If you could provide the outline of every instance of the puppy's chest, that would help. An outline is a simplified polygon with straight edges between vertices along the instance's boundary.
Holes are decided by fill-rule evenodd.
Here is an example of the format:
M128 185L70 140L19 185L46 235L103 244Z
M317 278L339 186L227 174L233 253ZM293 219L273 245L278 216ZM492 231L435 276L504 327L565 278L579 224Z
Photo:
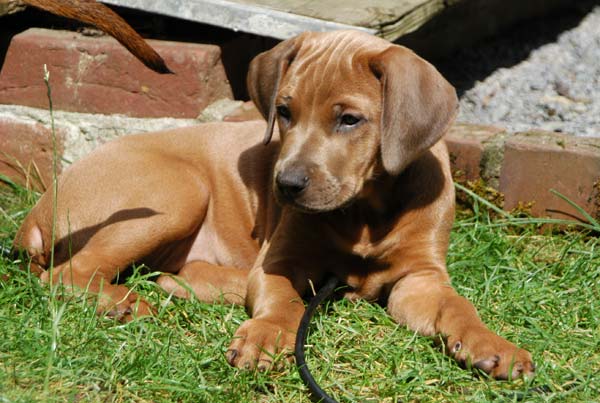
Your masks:
M375 236L369 228L365 226L359 233L355 241L346 241L342 248L343 249L352 254L360 257L364 259L376 259L381 257L388 249L388 242L386 241L387 237L381 237Z
M394 249L398 241L397 231L395 231L394 225L390 220L378 219L364 220L366 219L349 219L347 222L330 226L330 236L338 250L342 252L366 259L373 259L378 260L383 258Z
M391 261L400 244L399 233L386 225L376 226L366 224L356 225L356 224L340 232L339 229L331 236L339 253L337 261L333 262L334 271L339 278L352 288L345 296L352 299L376 300L381 297L392 265Z

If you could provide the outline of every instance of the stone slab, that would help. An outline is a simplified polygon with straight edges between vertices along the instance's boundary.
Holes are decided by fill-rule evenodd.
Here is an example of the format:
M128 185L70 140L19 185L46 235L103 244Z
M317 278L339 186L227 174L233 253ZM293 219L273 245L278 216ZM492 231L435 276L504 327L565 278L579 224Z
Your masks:
M437 42L448 42L448 37L454 37L453 30L459 32L459 38L479 37L521 20L544 14L560 7L572 6L573 0L373 0L366 2L361 0L200 0L101 0L106 3L145 11L278 39L287 39L305 31L327 31L352 28L369 32L392 41L419 30L439 17L451 30L443 29L444 36L429 38L429 46L436 47ZM433 25L441 25L436 21Z
M180 127L195 125L199 123L197 119L151 118L137 118L119 115L88 114L60 111L54 111L55 126L60 138L60 165L63 169L71 163L84 156L102 144L123 135L170 129ZM37 150L42 150L45 156L51 146L50 134L51 118L48 110L15 105L0 105L0 138L0 153L4 159L12 160L16 158L27 162L27 158L23 159L23 155L37 155ZM39 164L45 173L50 166L46 164Z

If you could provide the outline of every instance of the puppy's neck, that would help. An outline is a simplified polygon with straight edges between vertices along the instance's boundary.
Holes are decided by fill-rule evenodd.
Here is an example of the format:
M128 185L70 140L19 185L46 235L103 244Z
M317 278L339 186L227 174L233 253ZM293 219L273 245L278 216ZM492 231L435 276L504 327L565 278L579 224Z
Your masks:
M365 257L371 254L372 247L386 237L393 228L395 211L393 199L395 194L394 187L396 178L386 175L377 176L377 179L368 181L352 203L338 210L325 214L321 217L331 233L332 239L336 240L337 246L342 250Z
M362 189L357 196L354 204L358 206L363 211L370 215L387 216L394 207L394 200L396 196L396 187L397 177L388 174L380 170L372 179L366 181Z

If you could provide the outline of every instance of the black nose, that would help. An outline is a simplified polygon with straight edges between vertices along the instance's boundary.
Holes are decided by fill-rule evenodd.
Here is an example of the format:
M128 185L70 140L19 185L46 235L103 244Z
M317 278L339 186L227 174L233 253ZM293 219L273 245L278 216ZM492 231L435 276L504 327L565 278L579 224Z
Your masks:
M276 177L276 184L281 195L288 199L293 199L300 195L306 188L308 186L309 180L306 169L302 167L292 167L279 172Z

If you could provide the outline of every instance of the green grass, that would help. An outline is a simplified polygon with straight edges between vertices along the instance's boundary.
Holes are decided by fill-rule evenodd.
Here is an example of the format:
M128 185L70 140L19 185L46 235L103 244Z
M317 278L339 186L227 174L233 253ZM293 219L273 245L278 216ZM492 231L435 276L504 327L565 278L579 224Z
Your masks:
M476 304L483 319L491 328L532 352L538 367L534 381L498 382L461 369L428 340L394 324L380 306L362 302L337 301L320 310L314 319L307 350L310 365L321 385L341 402L513 402L598 402L600 394L600 241L588 233L574 231L540 236L539 223L510 224L510 218L490 219L487 213L476 208L474 214L457 220L452 236L448 263L455 288ZM309 402L308 394L293 366L279 373L263 374L235 370L226 363L224 353L235 330L247 317L243 308L169 299L149 278L137 272L127 281L160 309L158 315L124 324L96 316L93 307L79 298L61 297L60 291L47 288L8 258L0 258L0 402ZM15 186L0 189L0 242L7 246L35 197Z

